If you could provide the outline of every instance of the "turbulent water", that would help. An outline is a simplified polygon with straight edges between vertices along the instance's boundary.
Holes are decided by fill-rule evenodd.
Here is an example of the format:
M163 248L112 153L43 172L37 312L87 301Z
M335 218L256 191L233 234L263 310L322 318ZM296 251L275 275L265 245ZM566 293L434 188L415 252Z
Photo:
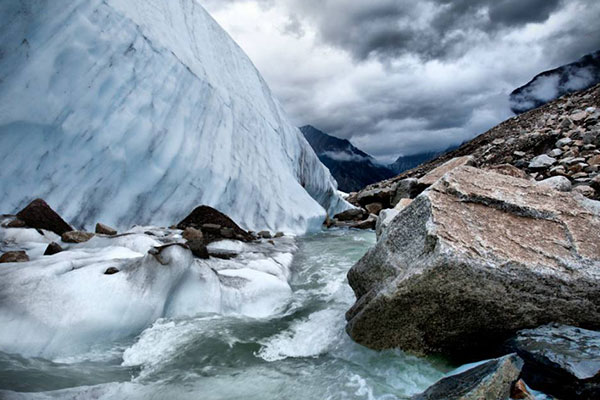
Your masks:
M105 347L96 348L92 352L65 359L27 359L19 356L0 353L0 399L51 398L206 399L404 399L423 391L450 369L441 362L408 356L398 351L374 352L353 343L344 332L344 313L355 300L346 280L347 271L375 241L374 234L369 232L332 231L299 238L299 250L295 256L291 281L293 297L283 310L266 319L256 319L209 315L173 320L160 320L136 337Z

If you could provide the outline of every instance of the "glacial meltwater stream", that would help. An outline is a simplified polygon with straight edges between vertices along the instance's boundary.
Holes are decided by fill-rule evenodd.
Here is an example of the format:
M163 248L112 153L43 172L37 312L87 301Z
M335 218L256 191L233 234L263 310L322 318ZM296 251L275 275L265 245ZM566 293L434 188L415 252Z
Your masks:
M173 320L161 319L136 337L69 358L48 360L0 353L0 398L17 399L88 399L298 399L405 399L424 390L451 369L441 362L406 355L399 351L374 352L353 343L344 331L344 314L354 301L353 293L346 281L347 270L376 242L373 232L345 231L331 231L298 238L299 249L295 256L291 281L293 296L284 309L267 319L212 315Z

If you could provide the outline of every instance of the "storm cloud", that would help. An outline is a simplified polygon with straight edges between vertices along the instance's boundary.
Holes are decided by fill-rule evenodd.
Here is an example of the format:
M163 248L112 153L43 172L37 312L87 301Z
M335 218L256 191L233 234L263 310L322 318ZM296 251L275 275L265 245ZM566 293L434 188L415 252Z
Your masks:
M469 139L511 116L508 104L508 94L541 71L574 61L585 54L600 49L600 3L594 0L426 0L417 2L405 0L226 0L199 0L248 53L292 118L299 125L311 124L336 136L349 139L356 145L386 163L401 155L441 150Z

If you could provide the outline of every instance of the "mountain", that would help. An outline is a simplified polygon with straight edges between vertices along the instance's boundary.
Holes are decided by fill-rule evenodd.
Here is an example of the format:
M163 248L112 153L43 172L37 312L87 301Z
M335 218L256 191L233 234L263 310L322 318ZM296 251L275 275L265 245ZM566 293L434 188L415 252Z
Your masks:
M417 166L433 159L439 156L444 153L436 152L428 152L426 153L422 153L409 156L401 156L389 167L397 174L398 174L416 167Z
M338 195L334 180L297 129L292 125L249 58L195 0L105 0L39 1L6 1L0 4L0 182L0 202L5 210L17 210L36 197L43 197L68 220L78 226L91 226L99 220L118 227L128 227L133 223L169 225L178 221L197 205L205 204L221 210L247 229L264 229L300 232L319 227L327 211L331 214L348 207Z
M336 138L321 131L309 125L300 128L300 129L320 159L329 169L331 173L337 181L340 190L347 192L351 192L359 190L372 183L394 176L394 172L385 166L378 164L373 157L362 151L351 144L348 140Z
M535 77L528 83L512 92L510 96L510 103L511 109L516 115L541 106L568 93L586 89L591 87L600 82L600 50L584 56L576 62L547 71L543 72Z

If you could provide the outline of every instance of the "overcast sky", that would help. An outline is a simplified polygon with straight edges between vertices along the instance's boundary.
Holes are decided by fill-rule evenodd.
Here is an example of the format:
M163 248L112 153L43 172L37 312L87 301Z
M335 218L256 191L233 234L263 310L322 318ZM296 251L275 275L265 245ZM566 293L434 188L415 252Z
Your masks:
M384 162L391 162L400 155L443 149L476 136L512 115L508 108L508 95L514 89L526 83L537 73L575 60L587 53L600 49L600 0L256 0L199 0L249 55L287 111L293 122L298 125L310 124L336 136L349 139L356 145Z

